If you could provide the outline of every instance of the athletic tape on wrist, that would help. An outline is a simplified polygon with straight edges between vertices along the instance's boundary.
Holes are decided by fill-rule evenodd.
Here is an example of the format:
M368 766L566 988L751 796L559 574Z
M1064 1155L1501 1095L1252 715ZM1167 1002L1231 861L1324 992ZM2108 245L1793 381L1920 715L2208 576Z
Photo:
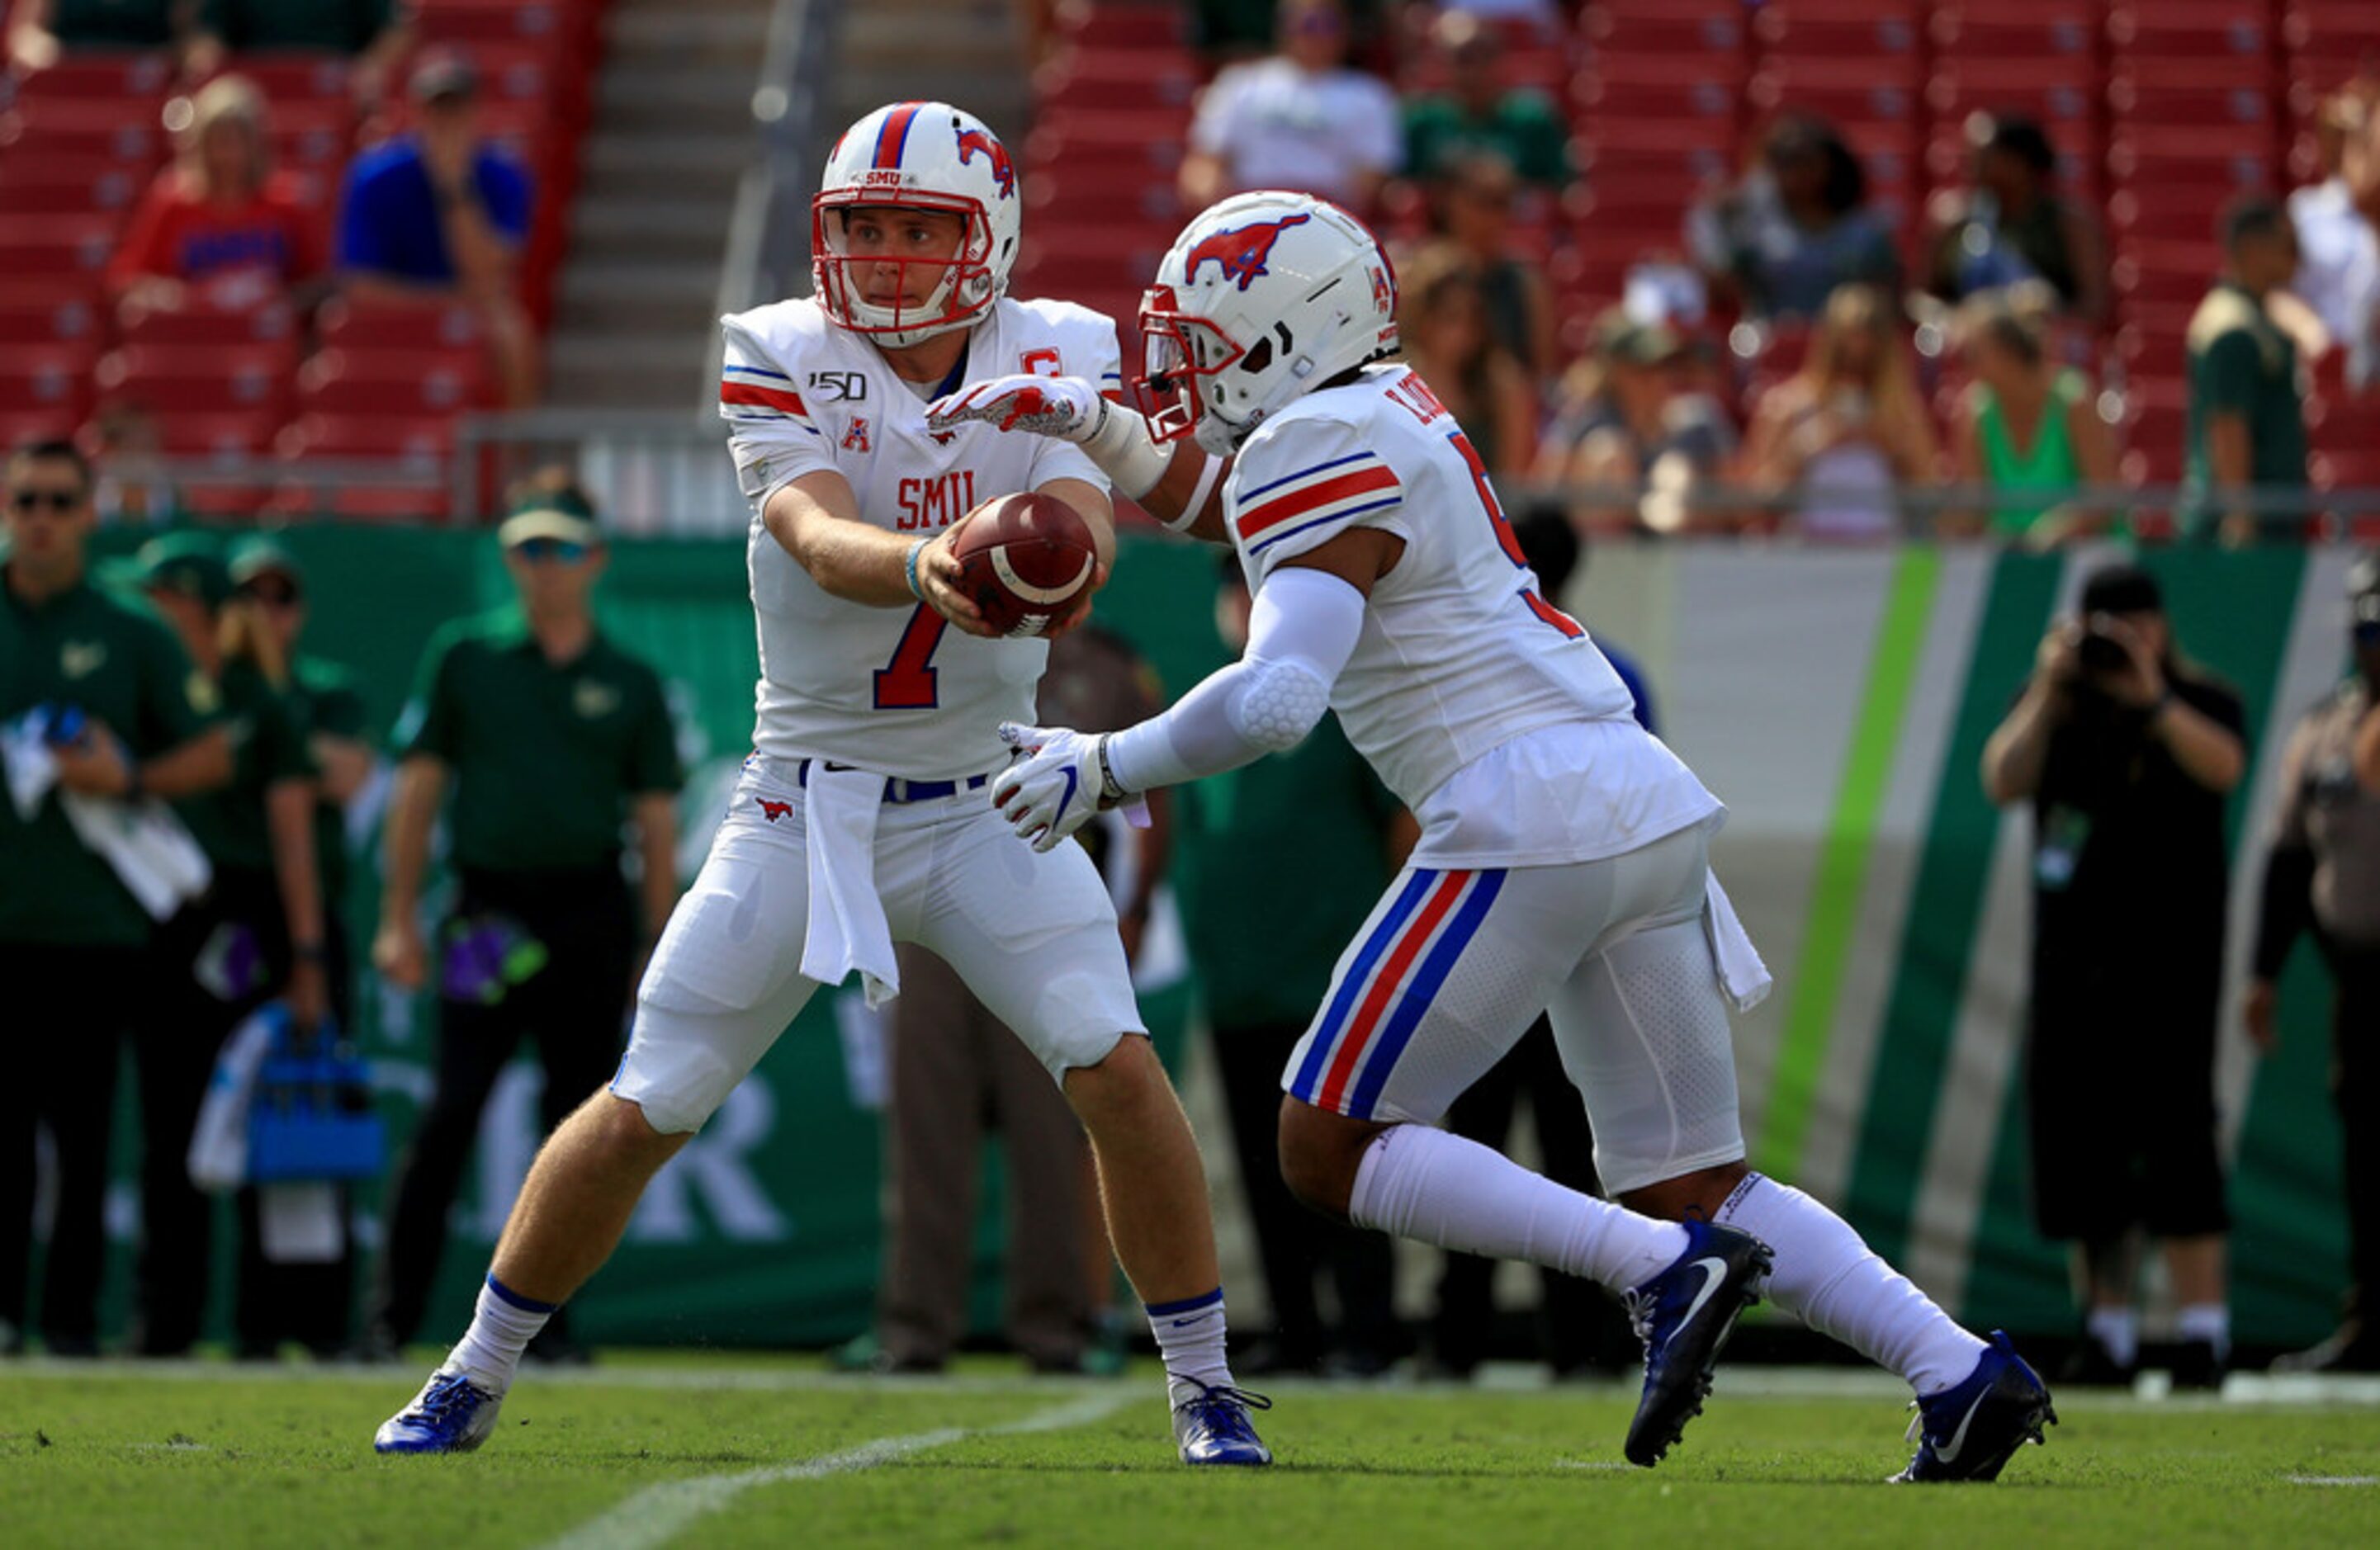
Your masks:
M1101 397L1099 418L1090 434L1080 443L1092 461L1110 477L1118 491L1137 502L1161 481L1172 462L1172 453L1150 440L1145 419L1135 411Z
M905 560L905 575L907 587L918 600L923 601L924 598L918 574L918 563L923 551L931 540L922 538L914 541L908 551Z

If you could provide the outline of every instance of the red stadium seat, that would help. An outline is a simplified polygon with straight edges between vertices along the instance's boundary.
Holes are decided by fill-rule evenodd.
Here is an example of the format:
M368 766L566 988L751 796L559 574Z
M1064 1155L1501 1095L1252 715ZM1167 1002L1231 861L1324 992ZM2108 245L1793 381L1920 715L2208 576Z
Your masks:
M2119 123L2181 127L2214 125L2270 125L2276 116L2272 79L2265 70L2245 71L2230 62L2119 64L2109 78L2108 103Z
M0 116L0 155L107 159L144 168L154 164L167 149L157 114L146 103L135 108L124 102L30 97Z
M149 177L146 171L110 158L65 157L41 152L0 156L0 208L12 216L44 216L101 212L118 217L128 211L145 190Z
M1187 7L1160 0L1073 0L1061 11L1060 25L1067 37L1083 47L1163 49L1187 48Z
M278 411L240 413L200 412L160 415L156 420L162 449L170 454L231 461L258 455L269 449L284 418Z
M407 417L457 413L481 405L486 392L483 358L477 349L433 351L363 351L332 348L310 359L298 375L298 394L301 407L310 415Z
M0 282L18 279L48 279L79 272L94 275L103 269L115 249L119 219L112 214L53 215L38 222L0 222Z
M2099 51L2100 5L2097 0L1987 0L1979 3L1941 0L1932 7L1929 30L1937 63L1998 62L2036 66L2059 59L2096 60Z
M415 0L416 25L422 39L437 42L497 42L554 38L565 34L565 6L554 0Z
M1754 34L1763 57L1843 61L1872 60L1884 68L1902 67L1914 71L1924 34L1921 20L1924 6L1910 0L1768 0L1754 12Z
M237 345L133 345L111 354L100 362L93 377L102 398L137 401L160 415L231 413L269 414L276 423L286 417L298 356L295 338L274 343Z
M1812 113L1828 119L1840 129L1855 125L1900 125L1914 133L1923 107L1923 82L1912 67L1885 67L1875 62L1789 59L1770 61L1754 79L1747 95L1755 111L1764 115L1783 111Z
M1700 121L1715 125L1735 125L1743 107L1743 77L1723 61L1689 58L1632 60L1625 68L1599 66L1582 72L1573 82L1572 99L1574 108L1603 125L1623 121Z
M1064 52L1036 73L1034 89L1040 101L1076 108L1129 110L1148 106L1188 106L1198 84L1196 64L1187 53L1162 49L1075 47Z
M325 345L360 351L464 347L480 342L482 330L478 315L469 308L446 304L410 304L341 297L324 305L317 323Z
M2116 57L2156 61L2218 61L2260 70L2267 67L2274 46L2272 8L2262 0L2155 0L2152 3L2118 6L2108 18L2110 46Z
M91 401L91 369L95 355L94 344L87 341L67 344L29 345L12 347L0 361L0 415L55 415L78 424Z
M281 432L275 446L285 459L312 456L396 459L420 469L436 469L453 448L455 436L452 418L443 415L406 418L384 416L358 417L306 414Z
M28 290L11 285L0 287L0 369L6 369L15 357L11 346L95 342L99 336L101 313L94 292L64 297L43 294L40 286Z
M174 80L172 59L161 53L123 52L78 48L72 54L63 56L48 67L21 78L18 83L18 94L28 99L116 102L161 98Z
M276 112L289 105L315 102L346 101L352 92L352 67L348 60L339 54L292 51L241 55L227 70L250 79L262 91Z
M224 311L204 308L142 314L119 325L126 345L171 349L235 349L246 346L285 345L292 353L285 369L294 372L298 334L298 320L287 308L262 307L238 311Z

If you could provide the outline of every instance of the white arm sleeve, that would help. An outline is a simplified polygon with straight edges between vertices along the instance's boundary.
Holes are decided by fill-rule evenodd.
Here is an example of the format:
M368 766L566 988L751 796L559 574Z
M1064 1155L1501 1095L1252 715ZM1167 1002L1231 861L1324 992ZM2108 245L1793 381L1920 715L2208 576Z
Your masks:
M1313 567L1291 566L1272 573L1255 601L1245 658L1211 674L1162 714L1113 735L1108 744L1108 767L1118 783L1132 793L1175 784L1240 767L1300 742L1328 709L1330 691L1357 645L1366 604L1365 596L1344 579Z

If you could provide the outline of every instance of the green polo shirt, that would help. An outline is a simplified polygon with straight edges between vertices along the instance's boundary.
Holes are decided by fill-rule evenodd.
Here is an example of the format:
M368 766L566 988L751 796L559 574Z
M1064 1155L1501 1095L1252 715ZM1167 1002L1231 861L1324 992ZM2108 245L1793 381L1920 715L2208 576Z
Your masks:
M1399 805L1344 737L1335 718L1328 718L1296 747L1184 789L1182 857L1189 943L1211 1023L1220 1028L1307 1022L1324 999L1333 967L1391 878L1386 850L1386 827Z
M173 41L175 0L57 0L51 16L50 30L65 44L100 47L158 48Z
M204 25L232 50L320 50L350 54L361 52L389 24L390 0L207 0L203 12Z
M1404 112L1407 176L1426 178L1436 174L1449 159L1483 149L1500 153L1524 182L1552 188L1570 180L1569 127L1552 103L1540 92L1523 90L1506 92L1486 115L1475 115L1451 96L1427 96L1410 103Z
M273 867L266 794L276 782L313 776L314 765L288 701L254 664L243 660L227 662L216 683L222 720L234 742L234 774L227 785L173 804L219 871L269 873Z
M2190 389L2187 419L2187 479L2201 490L2213 485L2205 429L2210 414L2222 412L2240 414L2248 425L2252 482L2301 490L2307 483L2307 442L2295 345L2252 294L2224 281L2211 291L2192 319L2186 336ZM2192 530L2210 523L2216 514L2209 505L2188 515Z
M301 654L292 665L292 681L285 692L285 702L310 755L313 736L322 734L358 741L367 741L367 711L352 674L341 665ZM335 912L345 904L352 869L347 851L344 807L325 794L317 805L315 836L324 909Z
M663 686L655 672L598 635L576 660L557 666L548 661L516 610L447 624L431 639L397 741L405 753L432 755L448 765L453 777L452 851L461 870L507 873L592 869L616 865L628 801L640 794L675 791L682 780Z
M213 709L213 688L195 672L177 641L161 622L85 583L38 605L30 605L8 586L0 569L0 721L12 721L39 706L76 707L108 726L136 759L152 758L200 733ZM147 942L153 924L104 860L82 846L53 790L28 822L18 817L14 803L0 795L0 942L135 946Z

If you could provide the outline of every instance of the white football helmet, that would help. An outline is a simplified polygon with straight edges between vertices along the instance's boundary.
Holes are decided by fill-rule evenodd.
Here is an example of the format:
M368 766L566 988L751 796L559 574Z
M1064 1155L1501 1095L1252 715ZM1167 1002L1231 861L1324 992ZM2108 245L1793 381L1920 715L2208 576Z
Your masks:
M1188 436L1215 456L1230 455L1265 419L1306 392L1398 347L1394 268L1378 240L1359 220L1328 200L1301 193L1259 190L1225 199L1193 219L1166 255L1139 311L1146 356L1139 383L1156 406L1151 432L1160 443Z
M905 346L970 324L1002 294L1020 243L1021 208L1015 167L1006 149L979 119L944 103L909 101L875 110L855 124L834 143L812 203L814 297L832 321L890 346ZM865 207L893 207L958 214L966 224L957 252L948 260L848 255L844 240L848 212ZM909 266L931 263L944 270L941 280L922 303L904 306ZM899 280L890 305L868 299L871 280L880 291L887 269Z

